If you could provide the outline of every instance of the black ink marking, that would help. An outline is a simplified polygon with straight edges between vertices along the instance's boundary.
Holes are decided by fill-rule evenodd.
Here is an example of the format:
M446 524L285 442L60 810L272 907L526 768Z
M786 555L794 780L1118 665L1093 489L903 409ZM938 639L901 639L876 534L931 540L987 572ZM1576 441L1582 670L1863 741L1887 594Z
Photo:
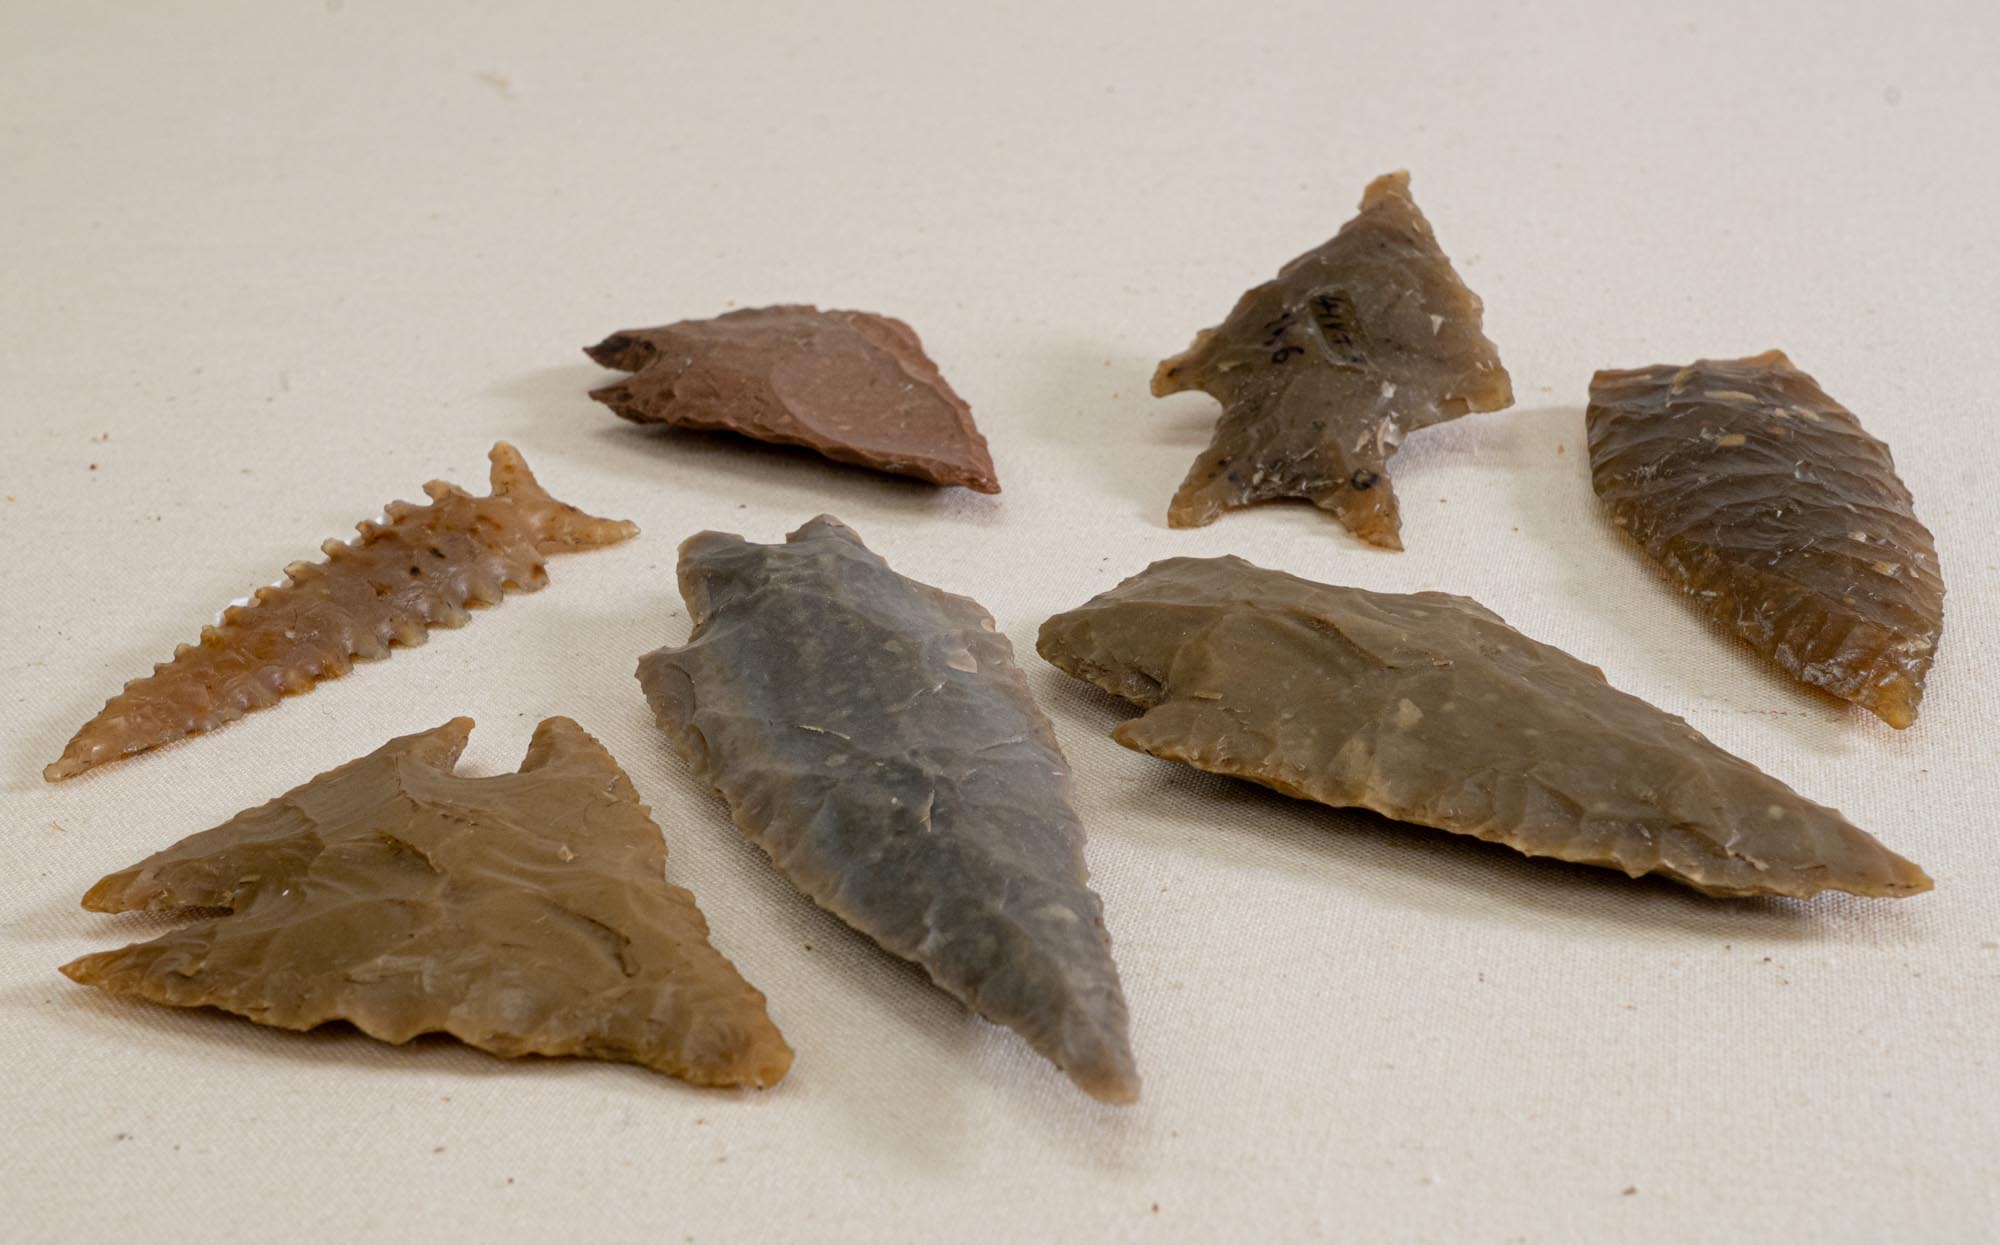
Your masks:
M1365 468L1359 468L1354 471L1350 478L1350 484L1357 491L1366 491L1375 485L1380 478L1378 474Z
M1317 293L1310 301L1313 321L1334 357L1349 363L1361 364L1367 361L1361 346L1362 333L1358 313L1351 298L1342 290Z

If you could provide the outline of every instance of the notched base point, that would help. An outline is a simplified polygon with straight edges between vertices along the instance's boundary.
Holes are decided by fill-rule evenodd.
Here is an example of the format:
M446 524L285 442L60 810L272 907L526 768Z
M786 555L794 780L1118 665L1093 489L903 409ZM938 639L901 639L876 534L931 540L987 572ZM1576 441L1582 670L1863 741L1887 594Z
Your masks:
M1159 364L1150 384L1155 397L1200 388L1224 406L1211 443L1188 472L1173 506L1185 512L1194 496L1207 498L1214 518L1225 510L1284 498L1307 499L1377 548L1400 549L1400 518L1385 464L1406 432L1513 403L1511 381L1483 330L1481 301L1460 280L1407 191L1407 174L1376 178L1364 195L1361 211L1330 241L1285 265L1277 278L1245 293L1222 325L1199 332L1187 350ZM1171 527L1194 525L1170 517Z
M793 1054L766 1015L764 1000L709 943L707 923L688 892L664 881L664 842L637 793L609 753L572 720L558 717L541 722L517 772L488 778L463 778L452 772L473 723L465 717L399 740L95 884L83 899L93 912L172 912L191 923L147 942L81 957L60 970L73 981L174 1006L219 1008L276 1028L306 1030L339 1020L389 1044L440 1032L500 1056L578 1056L634 1063L702 1085L763 1087L783 1078Z

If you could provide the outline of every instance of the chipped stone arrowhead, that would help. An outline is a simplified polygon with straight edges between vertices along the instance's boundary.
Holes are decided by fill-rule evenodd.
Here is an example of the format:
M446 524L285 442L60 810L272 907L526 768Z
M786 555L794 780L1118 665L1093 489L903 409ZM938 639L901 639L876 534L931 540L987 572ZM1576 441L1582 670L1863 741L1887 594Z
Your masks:
M1897 729L1913 725L1942 633L1944 586L1932 535L1914 514L1911 494L1898 476L1889 450L1779 350L1748 358L1597 372L1586 417L1594 488L1613 518L1709 615L1796 678L1870 710Z
M599 365L634 374L589 395L632 422L731 432L767 442L805 447L840 462L986 493L1001 491L987 445L964 402L951 388L908 324L894 318L864 312L788 305L730 311L720 316L616 333L585 351Z
M1096 895L1087 887L1083 828L1071 804L1067 765L1012 656L1011 647L978 604L896 574L847 527L823 515L771 546L711 531L683 544L678 576L695 628L685 647L660 649L641 659L638 676L661 724L681 752L729 803L737 824L801 891L891 952L922 965L937 984L989 1019L1013 1028L1094 1097L1119 1103L1136 1099L1139 1083L1127 1037L1127 1012Z
M546 555L622 542L638 532L631 522L596 518L547 494L512 445L497 443L491 451L491 495L477 498L442 480L424 486L432 504L389 503L382 522L363 521L356 541L326 541L322 563L293 562L284 581L224 610L217 622L146 677L132 680L71 738L61 757L43 770L51 782L220 726L347 672L356 660L387 658L393 647L423 644L429 627L459 627L470 619L469 608L498 604L508 590L535 591L547 584Z
M1499 410L1513 404L1511 379L1482 329L1482 301L1462 283L1408 191L1407 172L1380 176L1366 188L1360 211L1332 240L1286 264L1277 278L1246 292L1222 324L1200 332L1187 351L1160 364L1151 387L1157 397L1199 388L1224 405L1210 447L1198 458L1171 503L1168 520L1173 527L1205 526L1227 510L1277 498L1302 498L1332 513L1360 539L1383 548L1401 549L1399 509L1385 465L1406 433L1471 413Z
M467 717L400 739L96 883L83 900L91 911L202 914L202 919L145 943L82 957L61 970L78 982L171 1005L217 1007L275 1027L302 1030L340 1019L387 1043L438 1031L500 1056L569 1055L634 1063L706 1086L769 1086L785 1076L793 1054L767 1016L764 999L709 942L707 924L688 891L665 882L663 838L627 777L606 750L569 718L542 721L518 773L470 779L452 773L473 725Z
M1519 633L1472 600L1439 593L1395 595L1320 584L1225 557L1164 560L1042 627L1037 648L1051 664L1145 709L1113 733L1125 746L1337 807L1353 807L1510 846L1522 853L1672 878L1707 894L1810 896L1824 889L1897 898L1930 889L1928 876L1839 815L1714 745L1681 719L1609 686L1600 670Z

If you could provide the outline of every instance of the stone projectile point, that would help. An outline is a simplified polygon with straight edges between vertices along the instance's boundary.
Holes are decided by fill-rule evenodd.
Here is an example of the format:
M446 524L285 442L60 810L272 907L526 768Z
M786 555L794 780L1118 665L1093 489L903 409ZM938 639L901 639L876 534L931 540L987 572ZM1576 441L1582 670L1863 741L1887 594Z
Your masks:
M1187 351L1160 364L1151 386L1156 397L1199 388L1224 405L1210 447L1198 458L1171 503L1168 520L1173 527L1205 526L1230 509L1279 498L1302 498L1335 514L1358 538L1382 548L1401 549L1399 508L1385 465L1405 434L1418 428L1512 405L1511 379L1482 329L1482 302L1459 278L1408 191L1409 174L1397 171L1368 185L1359 212L1331 240L1285 265L1277 278L1244 293L1224 323L1199 333Z
M1797 679L1870 710L1898 729L1913 725L1942 633L1944 586L1932 535L1914 514L1911 495L1896 473L1890 451L1780 351L1747 358L1598 372L1591 383L1587 422L1593 486L1613 518L1714 621L1737 634Z
M150 675L131 681L72 737L60 758L43 770L47 781L64 779L101 764L214 729L347 672L356 660L386 658L394 646L422 645L431 626L462 627L471 608L498 604L508 590L535 591L547 585L546 555L618 543L636 534L635 524L588 515L544 492L515 448L500 442L491 450L491 495L477 498L442 480L424 485L431 505L390 502L381 521L362 521L358 540L324 542L325 561L289 565L283 583L259 589L246 602L229 606L194 644L184 644Z
M800 890L887 949L924 967L937 984L989 1019L1014 1029L1088 1093L1105 1101L1132 1102L1140 1087L1127 1037L1127 1011L1096 894L1087 886L1083 828L1071 803L1067 764L992 618L977 603L898 575L841 523L822 515L773 546L711 531L683 544L678 577L695 628L687 644L644 656L638 676L664 730L731 806L736 823Z
M836 461L986 493L1000 492L990 454L965 402L951 389L909 325L897 319L865 312L787 305L733 311L714 318L620 332L585 350L597 364L634 374L589 395L632 422L731 432L759 440L808 448Z
M1042 627L1037 648L1053 665L1144 708L1113 733L1125 746L1337 807L1353 807L1510 846L1521 853L1668 877L1715 897L1768 894L1806 898L1824 889L1895 898L1930 889L1928 876L1839 815L1714 745L1681 719L1611 687L1599 669L1517 632L1473 600L1439 593L1395 595L1321 584L1224 557L1164 560Z
M542 721L518 773L468 779L452 772L474 724L467 717L400 739L97 883L83 899L90 910L175 912L204 918L152 941L83 957L61 969L78 982L177 1006L220 1008L272 1026L302 1031L338 1019L391 1044L438 1031L500 1056L567 1055L634 1063L706 1086L769 1086L785 1076L793 1054L767 1016L764 999L709 942L707 924L688 891L665 882L663 837L610 753L569 718Z

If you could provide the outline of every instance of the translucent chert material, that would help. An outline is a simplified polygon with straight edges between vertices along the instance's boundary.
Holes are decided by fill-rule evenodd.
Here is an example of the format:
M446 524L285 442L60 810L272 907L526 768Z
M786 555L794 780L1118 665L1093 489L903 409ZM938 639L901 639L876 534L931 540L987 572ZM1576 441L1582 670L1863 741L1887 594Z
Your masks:
M356 541L326 541L324 562L289 565L284 584L259 589L246 603L232 606L150 675L132 681L71 739L60 759L43 770L50 781L218 727L348 671L356 659L386 658L392 646L422 644L431 626L457 627L469 620L468 608L498 604L508 589L534 591L546 585L545 555L617 543L637 533L632 522L594 518L544 492L514 447L500 442L491 450L491 495L477 498L442 480L424 485L432 504L389 503L382 522L363 521Z
M1087 887L1083 829L1071 803L1066 762L1013 660L1011 646L979 604L897 575L844 525L822 515L778 545L753 545L734 535L704 532L683 544L678 576L695 628L685 647L661 649L641 659L638 678L673 743L728 801L737 824L803 892L893 953L923 965L937 984L989 1019L1013 1028L1092 1096L1119 1103L1136 1099L1139 1084L1127 1038L1127 1015L1097 896Z
M1913 724L1942 631L1944 587L1932 536L1913 512L1911 495L1896 473L1889 449L1775 349L1749 358L1596 373L1587 418L1593 486L1611 514L1706 612L1800 680L1868 709L1899 729Z
M950 387L908 324L872 313L789 305L735 310L718 317L616 333L585 351L597 364L635 374L589 395L630 421L734 432L754 439L809 448L833 460L991 494L1001 491L986 442L974 424L969 407Z
M1385 466L1406 432L1513 403L1511 379L1482 329L1482 301L1462 283L1408 191L1408 174L1398 171L1368 185L1359 212L1332 240L1286 264L1277 278L1244 293L1224 323L1200 333L1187 351L1160 364L1151 386L1156 397L1199 388L1224 405L1211 444L1195 463L1171 503L1168 520L1173 527L1205 526L1229 509L1278 498L1301 498L1332 512L1360 539L1384 548L1401 549L1399 509Z
M90 910L172 912L205 918L148 942L80 958L61 970L78 982L171 1005L218 1007L264 1024L298 1031L339 1019L392 1044L437 1031L501 1056L570 1055L634 1063L703 1085L765 1087L784 1077L793 1054L766 1015L764 999L709 942L707 924L688 891L665 882L663 838L629 780L607 751L570 719L541 722L518 773L474 779L452 773L474 723L467 717L403 738L97 883L82 901Z
M1598 669L1517 632L1474 601L1438 593L1392 595L1321 584L1228 558L1164 560L1042 627L1038 648L1052 664L1146 709L1113 733L1125 746L1331 805L1371 809L1387 816L1504 844L1523 853L1670 877L1708 894L1809 896L1828 888L1872 896L1902 896L1930 889L1926 874L1841 817L1711 743L1681 719L1610 687Z

